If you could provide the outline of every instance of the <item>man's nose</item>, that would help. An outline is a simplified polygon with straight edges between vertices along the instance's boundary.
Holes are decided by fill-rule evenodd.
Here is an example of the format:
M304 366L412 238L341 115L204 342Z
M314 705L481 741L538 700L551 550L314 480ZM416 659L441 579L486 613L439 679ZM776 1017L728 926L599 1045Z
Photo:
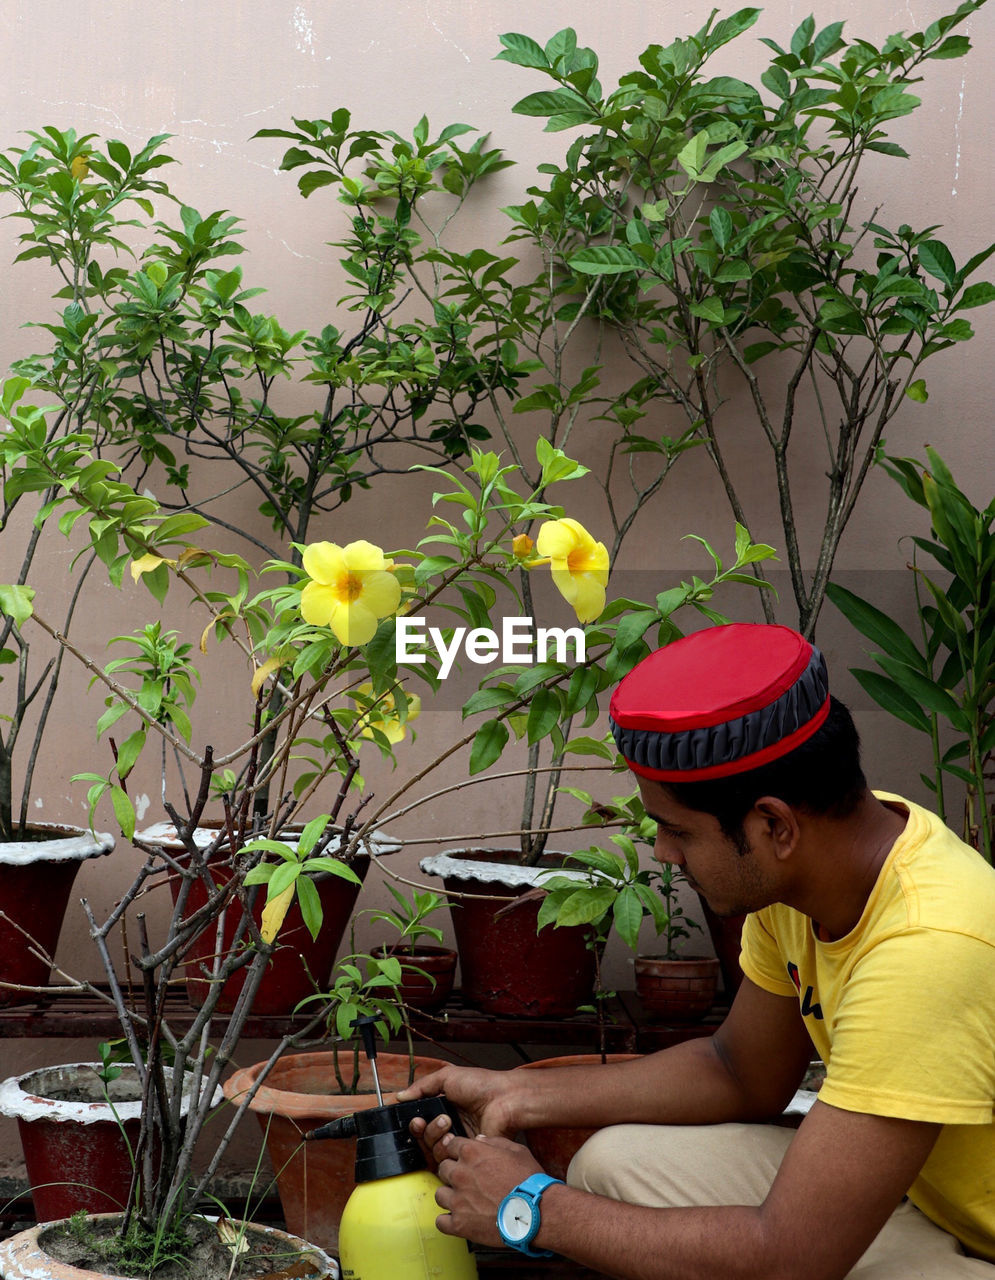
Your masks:
M672 837L658 831L654 842L653 855L656 860L662 863L683 867L684 863L684 858Z

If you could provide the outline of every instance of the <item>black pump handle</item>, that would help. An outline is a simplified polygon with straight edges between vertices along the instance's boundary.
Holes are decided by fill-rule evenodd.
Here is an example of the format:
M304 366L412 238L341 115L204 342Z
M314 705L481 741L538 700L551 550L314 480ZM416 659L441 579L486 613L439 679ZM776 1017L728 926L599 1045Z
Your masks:
M359 1029L366 1055L371 1062L376 1060L377 1054L375 1028L380 1020L376 1015L361 1015L351 1022L351 1027Z

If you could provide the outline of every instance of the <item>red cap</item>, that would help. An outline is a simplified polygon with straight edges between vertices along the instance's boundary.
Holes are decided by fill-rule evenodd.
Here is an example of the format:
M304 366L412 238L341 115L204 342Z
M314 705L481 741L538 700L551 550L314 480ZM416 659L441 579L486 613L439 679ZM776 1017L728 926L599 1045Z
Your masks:
M826 718L829 708L828 678L822 653L799 633L785 626L730 623L692 634L650 654L621 681L610 700L610 724L616 744L634 773L659 781L702 781L747 771L784 756L814 734Z

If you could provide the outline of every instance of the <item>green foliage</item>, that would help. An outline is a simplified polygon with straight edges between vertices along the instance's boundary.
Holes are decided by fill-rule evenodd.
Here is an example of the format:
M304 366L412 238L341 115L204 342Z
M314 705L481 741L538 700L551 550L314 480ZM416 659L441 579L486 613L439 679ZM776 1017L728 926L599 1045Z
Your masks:
M935 793L939 814L946 820L946 781L953 778L964 788L962 836L991 862L993 858L993 801L990 782L995 741L995 499L980 510L960 488L937 451L928 447L926 465L912 458L890 457L883 464L908 497L930 514L931 538L914 537L913 579L919 635L913 638L889 615L837 584L829 584L828 597L876 648L870 654L880 670L856 669L852 672L869 695L888 712L931 739L933 775L922 775L924 783ZM934 563L932 574L919 563L923 555Z
M841 21L820 28L808 17L784 46L765 38L770 60L757 85L709 72L712 55L753 28L760 10L746 7L720 20L717 9L693 36L649 46L611 93L598 81L598 56L566 28L544 45L521 33L504 35L499 58L542 76L549 87L520 100L513 110L546 121L546 131L580 130L563 156L541 166L543 182L529 190L530 200L509 209L515 240L529 244L556 281L558 315L593 319L617 333L639 372L636 381L614 401L609 416L661 414L668 405L686 425L673 441L629 438L628 448L684 448L702 442L715 463L736 519L748 526L724 442L729 412L741 420L743 396L753 408L758 445L771 450L799 627L812 634L840 538L884 428L906 398L922 404L929 394L921 372L926 360L974 336L964 311L993 301L995 285L972 280L995 248L988 245L959 264L935 228L850 222L863 162L870 153L906 156L888 137L889 123L918 109L921 100L912 91L929 61L963 56L971 45L954 31L982 2L969 0L922 31L892 35L881 44L844 37ZM822 544L814 571L803 570L795 521L796 470L788 450L801 387L814 383L828 455ZM493 283L479 294L493 304ZM551 392L542 407L557 409Z
M646 814L638 791L606 801L595 801L591 793L574 788L562 788L585 806L584 824L598 826L621 824L623 832L609 836L613 851L595 846L567 857L568 865L576 863L582 869L567 877L554 872L544 875L543 886L547 891L538 915L539 930L551 923L556 927L588 925L602 945L613 928L629 949L637 952L642 919L649 918L657 935L665 939L667 958L674 958L679 942L691 936L690 929L701 929L697 922L687 917L676 896L683 873L666 863L640 868L640 848L652 850L657 826Z
M414 889L410 899L399 889L388 881L386 887L397 905L394 910L374 910L368 914L370 921L384 923L397 934L396 940L386 943L383 947L388 954L414 954L420 940L430 938L436 945L443 942L443 931L436 926L426 923L427 919L446 905L446 900L433 892Z

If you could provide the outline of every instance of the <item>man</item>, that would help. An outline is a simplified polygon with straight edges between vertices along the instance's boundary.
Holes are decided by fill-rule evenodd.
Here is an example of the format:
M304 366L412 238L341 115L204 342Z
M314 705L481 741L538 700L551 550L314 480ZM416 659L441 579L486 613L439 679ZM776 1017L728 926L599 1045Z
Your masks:
M906 1280L915 1277L995 1277L995 871L923 808L867 789L850 714L830 697L823 655L788 628L736 624L697 633L652 654L623 680L611 700L612 731L659 829L653 856L678 866L719 915L749 912L743 940L743 984L717 1033L625 1064L528 1073L446 1068L419 1081L405 1097L443 1092L465 1112L478 1136L456 1139L443 1118L423 1133L440 1166L439 1229L480 1242L561 1254L602 1273L634 1280L698 1278ZM534 1126L605 1125L577 1155L564 1183L547 1179L515 1135ZM796 1091L814 1048L828 1065L824 1089L797 1131L771 1124Z

